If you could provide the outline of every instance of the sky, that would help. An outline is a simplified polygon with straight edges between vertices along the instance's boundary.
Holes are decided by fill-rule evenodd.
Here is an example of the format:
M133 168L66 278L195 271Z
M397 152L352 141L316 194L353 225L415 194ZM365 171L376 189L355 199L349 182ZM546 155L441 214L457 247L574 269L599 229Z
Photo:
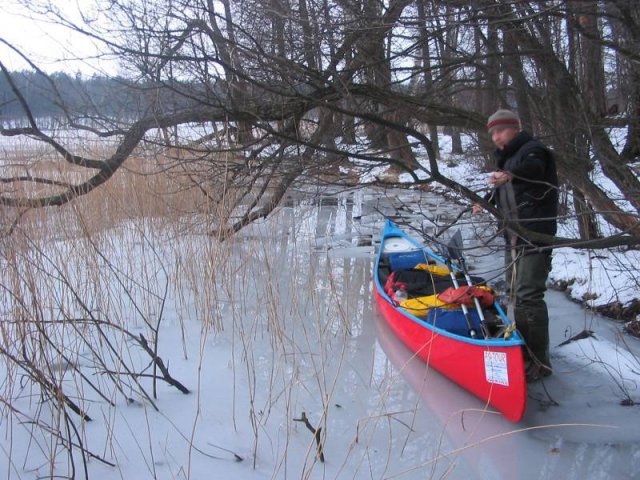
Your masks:
M54 23L35 13L31 1L28 8L18 0L3 0L0 4L0 16L2 20L2 29L0 33L0 57L10 70L27 69L28 65L3 42L9 43L27 55L44 71L50 73L58 71L73 73L80 72L87 75L98 73L115 74L118 66L113 62L95 58L99 55L99 47L90 39ZM94 2L90 0L58 0L54 5L74 18L78 18L78 8L88 12Z

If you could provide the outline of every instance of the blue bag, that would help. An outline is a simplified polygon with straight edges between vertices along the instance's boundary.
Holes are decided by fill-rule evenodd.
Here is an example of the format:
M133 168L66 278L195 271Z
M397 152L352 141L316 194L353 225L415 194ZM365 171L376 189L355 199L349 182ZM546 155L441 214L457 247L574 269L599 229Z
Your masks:
M414 250L389 253L388 256L390 266L392 271L410 269L414 267L419 263L428 263L425 254L422 249L416 249Z
M429 323L437 327L461 336L470 337L468 325L463 312L461 309L436 308L429 309L427 316L425 320ZM469 319L473 328L476 332L480 332L481 325L478 313L475 309L468 309Z

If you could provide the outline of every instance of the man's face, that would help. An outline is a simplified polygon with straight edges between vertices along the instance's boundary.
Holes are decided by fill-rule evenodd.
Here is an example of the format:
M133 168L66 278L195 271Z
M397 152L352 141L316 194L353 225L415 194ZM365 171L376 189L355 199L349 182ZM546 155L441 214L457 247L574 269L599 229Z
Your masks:
M505 127L503 128L498 128L493 131L491 135L492 142L495 144L498 149L503 150L506 145L514 138L518 135L519 129L512 127Z

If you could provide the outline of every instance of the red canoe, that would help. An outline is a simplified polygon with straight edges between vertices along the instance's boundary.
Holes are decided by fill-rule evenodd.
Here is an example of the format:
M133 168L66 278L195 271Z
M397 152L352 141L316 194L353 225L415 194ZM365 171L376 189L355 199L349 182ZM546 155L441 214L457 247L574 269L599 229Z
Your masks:
M522 350L524 343L516 330L512 331L506 339L503 335L484 338L482 333L472 338L464 334L456 333L437 327L422 315L418 317L403 308L385 292L384 283L391 272L409 268L420 262L444 265L445 259L408 236L393 223L387 220L383 231L380 248L374 271L375 293L378 307L392 330L407 347L432 367L500 412L510 421L517 422L522 419L526 406L527 391ZM485 318L490 317L507 326L512 324L496 302L486 313ZM469 307L472 314L475 307Z

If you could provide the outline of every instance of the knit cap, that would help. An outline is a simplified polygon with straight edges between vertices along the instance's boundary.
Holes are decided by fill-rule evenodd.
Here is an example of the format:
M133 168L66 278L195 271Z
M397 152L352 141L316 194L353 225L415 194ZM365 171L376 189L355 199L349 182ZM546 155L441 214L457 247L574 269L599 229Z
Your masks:
M520 129L520 119L517 114L512 111L505 109L500 109L497 111L488 118L487 127L489 134L491 134L496 130L500 128L515 128Z

